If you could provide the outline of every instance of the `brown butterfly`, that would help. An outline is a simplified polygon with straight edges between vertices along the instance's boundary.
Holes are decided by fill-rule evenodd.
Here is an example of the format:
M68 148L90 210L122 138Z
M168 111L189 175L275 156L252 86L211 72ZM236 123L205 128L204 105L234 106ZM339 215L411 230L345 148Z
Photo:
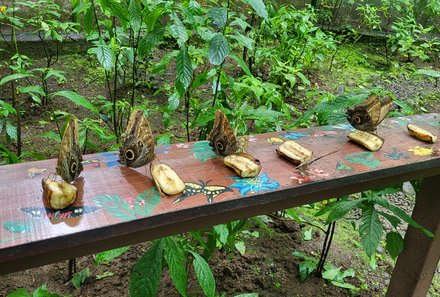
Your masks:
M223 156L226 156L236 152L238 150L236 137L225 114L220 110L216 110L215 115L214 125L212 130L208 136L209 143L213 148L214 152Z
M379 97L375 95L369 97L365 102L352 108L347 110L347 118L351 125L355 128L359 130L371 132L376 130L376 128L382 121L386 116L390 110L393 104L391 96L387 95Z
M129 167L139 167L149 163L155 158L154 149L154 139L148 120L144 114L144 112L140 110L135 110L131 113L125 132L121 135L122 145L120 148L120 158L119 162Z
M82 156L79 144L79 136L77 119L73 116L71 116L63 135L56 168L56 173L62 177L64 181L71 183L76 180L80 173L83 169L82 161Z

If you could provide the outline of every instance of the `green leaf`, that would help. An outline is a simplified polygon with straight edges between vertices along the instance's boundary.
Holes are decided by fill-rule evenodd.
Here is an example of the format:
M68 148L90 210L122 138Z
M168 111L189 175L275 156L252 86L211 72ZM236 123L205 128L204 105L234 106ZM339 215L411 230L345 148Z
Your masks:
M329 205L330 211L326 220L326 224L328 224L331 222L338 220L342 218L350 211L362 203L363 199L357 199L355 200L342 200L338 201L333 204Z
M401 222L398 218L394 216L381 211L378 211L378 213L387 219L391 224L394 228L398 228L397 227L400 223Z
M167 145L171 144L171 138L169 134L160 134L157 139L157 141L156 145L159 146Z
M196 276L201 287L206 296L210 297L214 297L216 289L214 276L207 262L198 254L194 252L190 251L194 258L193 261L193 265L195 272Z
M61 295L54 293L52 293L48 291L46 285L42 285L34 291L32 296L35 297L68 297L66 296Z
M60 96L64 97L68 99L77 105L80 106L84 107L97 114L98 114L98 110L86 99L82 96L75 92L71 91L61 90L63 91L59 91L51 93L51 96Z
M247 48L251 51L253 51L253 43L255 42L254 39L237 32L233 33L235 34L227 35L230 37L234 39L242 46Z
M415 75L425 75L436 78L440 78L440 71L438 71L430 69L418 69L412 74Z
M163 238L158 240L154 241L152 245L149 249L139 260L136 264L131 274L129 285L129 293L130 297L152 297L156 296L156 293L160 283L160 279L162 270L163 246Z
M262 17L264 20L268 21L269 17L268 18L268 13L264 4L263 0L248 0L248 1L250 5L254 10L258 16Z
M304 240L306 241L308 241L312 240L312 228L309 229L303 232Z
M342 288L348 289L351 290L355 290L359 289L355 286L344 282L332 281L331 283L335 286Z
M397 207L390 205L389 208L395 215L399 217L406 222L412 226L420 230L424 233L429 237L433 237L433 233L423 227L415 221L408 215L404 211Z
M168 265L170 276L177 291L183 296L187 296L187 283L186 260L184 250L178 245L176 243L172 237L164 238L165 246L165 259Z
M178 92L174 92L168 99L168 111L170 112L175 111L178 107L180 102L179 101L179 96Z
M4 77L0 80L0 86L1 86L11 81L20 79L28 77L32 77L34 75L28 74L17 73L15 74L8 75Z
M211 39L209 43L208 54L208 58L210 62L214 65L219 65L223 62L225 58L229 53L230 50L228 42L226 38L223 34L219 33L218 33Z
M17 128L14 126L8 121L6 123L6 133L9 137L15 141L17 141L18 136L17 133Z
M15 116L16 112L15 108L11 105L2 100L0 100L0 107L5 110L9 113L14 114Z
M113 68L114 66L115 60L116 58L114 53L110 47L102 40L98 43L98 44L96 48L94 48L94 51L99 62L103 67L105 70L109 70Z
M404 246L404 241L402 237L398 232L392 231L393 232L389 232L386 236L386 249L390 255L395 260L402 251Z
M227 9L223 7L219 8L215 7L210 9L207 13L207 16L210 20L215 28L222 30L226 26L227 20Z
M371 206L363 211L359 227L359 234L361 238L361 243L366 253L370 258L374 254L382 236L383 228L378 215L374 207L375 206Z
M6 297L31 297L33 296L29 294L25 288L21 288L14 290L15 291L9 293Z
M141 27L142 23L142 16L141 12L140 3L138 3L138 0L129 0L128 10L129 18L130 25L135 32L136 35L137 33Z
M189 37L187 33L186 29L184 25L177 15L174 13L171 14L171 19L173 22L171 26L170 27L170 34L176 39L179 46L179 47L183 47L185 43L188 39Z
M322 273L322 277L330 281L335 280L336 277L340 272L341 267L338 268L327 270Z
M109 262L117 257L118 257L129 250L130 247L128 246L124 247L122 247L114 249L101 252L96 254L94 258L94 260L95 264L99 265L100 264L109 264Z
M300 279L301 282L304 282L309 275L316 269L317 265L317 260L313 259L309 260L307 260L299 263L298 265L299 269Z
M83 18L83 24L84 30L87 35L90 35L93 29L93 6L91 5L89 5L84 13Z
M185 90L187 89L190 84L192 80L193 72L193 68L191 62L191 58L186 47L184 45L179 52L176 58L176 80L177 80L184 86Z
M127 10L116 0L99 0L100 5L101 4L102 8L105 12L110 13L110 15L118 17L118 18L121 23L123 27L125 27L129 19L129 15Z
M55 141L59 143L61 142L61 138L59 134L53 131L49 131L41 135L44 138L50 139Z
M140 39L138 45L138 52L140 57L144 57L152 52L153 47L157 45L163 38L165 29L163 28L157 28L150 32L149 32Z
M114 276L115 273L108 271L106 271L101 274L96 275L96 279L98 280L113 276Z
M234 245L237 250L238 250L241 255L244 255L246 250L246 247L244 242L242 241L237 241Z
M229 231L226 225L227 224L221 224L213 227L214 233L218 235L218 239L222 245L225 245L227 242L229 234Z
M232 59L236 61L237 63L245 73L247 76L252 77L254 77L253 76L246 63L243 59L236 54L233 54L233 53L229 55Z
M29 93L36 93L44 97L45 93L41 86L33 85L32 86L28 86L18 87L17 90L22 94Z
M73 284L75 288L79 288L85 281L90 275L90 270L88 267L83 269L77 273L74 274L72 280L72 284Z

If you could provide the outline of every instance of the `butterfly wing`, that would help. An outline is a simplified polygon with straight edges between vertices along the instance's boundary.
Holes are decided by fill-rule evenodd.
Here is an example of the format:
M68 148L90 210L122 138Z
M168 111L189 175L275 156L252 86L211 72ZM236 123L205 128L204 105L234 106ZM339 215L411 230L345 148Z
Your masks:
M386 95L381 97L375 96L371 96L363 103L354 107L353 109L347 109L347 118L351 125L355 128L359 130L366 131L370 132L375 130L377 126L381 123L390 110L392 106L392 100L390 96Z
M70 183L77 179L80 173L83 169L82 161L82 156L79 144L79 136L77 119L75 117L71 116L65 130L61 143L56 169L56 173L62 177L65 181Z
M229 155L237 151L237 141L234 133L227 118L224 113L220 110L216 110L214 124L212 130L208 136L208 140L210 141L210 145L216 153L225 156Z
M150 163L154 158L154 139L148 120L144 114L144 112L140 110L134 110L131 114L125 131L121 136L122 144L119 155L121 164L136 168Z

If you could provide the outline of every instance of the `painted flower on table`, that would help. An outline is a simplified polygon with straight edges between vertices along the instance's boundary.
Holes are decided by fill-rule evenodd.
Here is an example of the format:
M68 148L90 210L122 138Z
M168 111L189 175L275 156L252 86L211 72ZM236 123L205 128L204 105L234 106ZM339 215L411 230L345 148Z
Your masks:
M261 175L253 178L243 178L234 176L230 176L231 180L232 179L237 181L231 185L230 184L230 188L237 188L241 195L245 196L248 194L253 194L266 191L273 191L277 189L280 185L277 181L272 179L268 176L266 172L263 172Z
M301 168L296 170L295 170L290 178L290 179L295 180L299 183L297 184L302 184L314 181L316 178L320 178L329 176L329 174L324 172L323 170L317 169L309 169Z
M325 126L321 127L321 130L328 131L335 130L347 130L351 131L356 129L352 126L348 124L334 124L336 125Z
M85 165L92 165L90 166L95 167L99 168L100 167L100 163L105 163L107 168L115 167L119 166L119 157L118 153L114 152L102 152L104 153L99 153L91 156L90 158L83 161L84 166Z
M293 140L297 140L303 137L307 136L307 135L303 133L291 132L287 132L283 134L280 134L281 137L283 137Z
M154 148L155 153L160 154L168 154L169 149L170 151L171 145L169 144L166 145L158 146Z
M276 137L270 137L272 138L268 138L267 141L268 142L273 145L274 144L279 144L284 142L284 140L280 138Z
M335 135L338 133L336 131L332 130L321 130L317 131L314 131L312 135L314 137L330 137L328 136L332 137L330 136Z
M192 146L192 150L195 158L202 162L204 162L210 159L217 157L217 154L213 151L211 146L209 145L209 141L197 141L199 142L195 142Z
M434 149L430 148L420 147L421 146L416 146L407 150L411 152L415 155L422 156L427 156L432 155L436 153L440 153L440 150L437 151L439 152L435 152Z
M191 146L187 143L177 143L176 146L178 148L186 149L190 147Z
M46 172L48 170L45 168L36 168L32 167L34 168L29 168L27 171L27 176L33 178L31 177L36 177L34 176L40 175Z

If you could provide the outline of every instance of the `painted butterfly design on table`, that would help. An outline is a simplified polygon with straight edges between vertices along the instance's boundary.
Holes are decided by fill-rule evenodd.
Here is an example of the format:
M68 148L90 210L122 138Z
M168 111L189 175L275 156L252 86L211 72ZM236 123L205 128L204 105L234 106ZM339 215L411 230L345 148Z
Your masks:
M79 140L78 123L77 119L73 116L72 116L67 124L61 143L56 169L56 173L62 177L64 181L71 183L76 180L83 169L82 156L79 144Z
M125 132L121 135L122 145L120 148L119 162L124 165L136 168L150 163L155 157L154 150L154 138L147 118L142 110L135 110L131 113Z
M390 110L393 104L391 96L387 95L382 96L378 96L374 95L369 97L365 102L352 108L347 110L347 118L351 125L355 128L359 130L370 132L375 131L377 126L381 123L386 116Z
M238 149L237 139L225 114L220 110L216 110L213 128L207 138L211 147L213 148L214 152L220 155L225 156L235 153Z
M216 197L223 193L228 192L234 192L231 188L219 185L208 185L209 181L205 182L200 180L199 183L185 182L185 189L182 195L176 199L173 203L181 202L188 197L196 195L201 194L207 197L208 203L212 203L215 197Z

